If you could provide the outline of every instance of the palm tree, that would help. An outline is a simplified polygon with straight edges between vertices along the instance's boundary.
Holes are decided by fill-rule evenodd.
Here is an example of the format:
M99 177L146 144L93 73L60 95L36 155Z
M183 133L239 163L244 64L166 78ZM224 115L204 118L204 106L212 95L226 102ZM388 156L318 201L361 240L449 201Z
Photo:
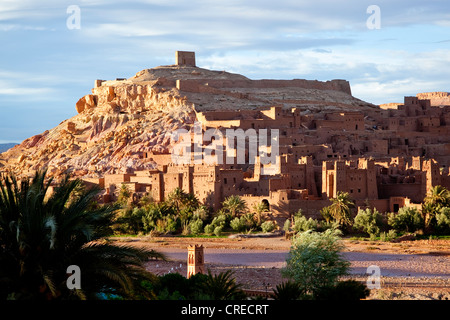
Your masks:
M328 212L340 225L347 226L351 226L351 208L354 207L354 202L350 198L349 193L345 192L338 192L336 198L331 199L332 204L328 208Z
M243 213L247 210L247 206L245 200L241 199L241 197L237 195L234 195L227 197L222 203L224 209L230 213L232 217L235 217Z
M266 202L262 202L258 203L255 203L252 207L252 208L255 213L258 227L261 223L262 217L262 213L270 211L267 209L269 209Z
M244 292L241 288L241 285L236 283L235 279L232 277L234 273L230 270L220 273L214 276L208 268L208 273L204 283L203 288L204 293L208 296L213 300L244 300L246 296Z
M290 281L283 282L277 285L275 289L273 289L273 298L276 300L299 300L302 296L306 295L305 294L304 290L301 289L298 283L288 280Z
M450 191L442 186L438 185L433 187L425 198L422 207L422 212L424 219L425 229L427 232L430 231L431 226L436 216L442 208L450 206Z
M197 209L199 205L199 201L194 194L190 193L187 193L180 188L175 188L168 196L168 197L167 201L169 205L173 206L176 210L178 212L185 210L193 212L196 208Z
M163 255L152 250L140 249L129 246L117 246L109 243L103 239L110 234L117 206L100 206L93 204L99 189L83 189L82 180L70 180L68 176L64 177L54 193L48 194L52 179L46 179L45 171L36 173L33 179L24 179L19 183L13 175L3 176L0 183L0 298L5 299L96 299L100 293L115 294L124 298L149 297L140 284L143 280L152 281L153 275L145 271L143 263L152 257L165 259ZM68 266L77 265L81 273L81 289L69 289L66 283L68 279Z
M178 211L179 211L181 207L182 207L185 200L185 198L187 194L180 188L176 188L169 194L167 200L168 204L172 206Z

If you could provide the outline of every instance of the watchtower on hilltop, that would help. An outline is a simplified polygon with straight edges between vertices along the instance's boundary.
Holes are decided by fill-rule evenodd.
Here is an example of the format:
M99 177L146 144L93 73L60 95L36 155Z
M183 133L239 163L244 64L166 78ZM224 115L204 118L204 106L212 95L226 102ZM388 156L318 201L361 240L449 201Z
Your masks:
M196 65L195 56L195 52L181 51L176 51L176 65L181 66L191 66L195 67Z

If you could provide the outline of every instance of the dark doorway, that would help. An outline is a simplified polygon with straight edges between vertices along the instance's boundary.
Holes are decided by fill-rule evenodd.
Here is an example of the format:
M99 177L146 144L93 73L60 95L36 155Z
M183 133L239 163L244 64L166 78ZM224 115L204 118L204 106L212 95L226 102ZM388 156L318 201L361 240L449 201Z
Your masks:
M263 199L262 202L264 204L265 204L268 210L269 212L270 210L270 205L268 200L267 199Z

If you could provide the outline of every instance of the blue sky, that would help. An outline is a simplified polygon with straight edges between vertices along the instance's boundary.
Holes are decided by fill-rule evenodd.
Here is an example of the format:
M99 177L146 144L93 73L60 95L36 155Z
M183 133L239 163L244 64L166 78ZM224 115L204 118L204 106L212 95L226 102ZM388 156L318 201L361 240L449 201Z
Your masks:
M197 65L201 67L238 73L253 79L315 79L319 80L348 79L355 97L373 103L402 102L404 96L431 91L450 91L450 2L446 0L417 1L413 0L390 1L364 0L335 1L329 0L303 1L298 0L260 1L229 0L225 1L165 1L153 0L131 1L97 0L90 1L0 0L0 142L18 142L51 128L76 114L75 105L78 99L89 93L96 79L112 79L132 76L140 70L174 63L175 50L196 51ZM380 7L380 29L368 29L366 22L371 15L366 11L371 4ZM67 12L68 7L75 5L80 9L80 29L67 28L67 20L72 21L73 11Z

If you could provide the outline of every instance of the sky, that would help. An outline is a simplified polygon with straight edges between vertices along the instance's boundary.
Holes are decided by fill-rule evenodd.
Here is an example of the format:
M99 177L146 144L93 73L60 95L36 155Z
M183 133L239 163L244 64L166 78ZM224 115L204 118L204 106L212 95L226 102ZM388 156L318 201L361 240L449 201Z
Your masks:
M175 64L175 51L195 51L197 67L239 73L251 79L301 79L318 80L345 79L349 81L355 97L374 104L403 101L404 97L432 91L450 92L450 0L401 0L397 1L363 0L336 1L328 0L286 0L169 1L152 0L130 1L100 0L87 1L65 0L0 0L0 143L17 142L50 129L76 114L75 105L78 99L91 92L95 79L109 80L132 77L141 70L158 66Z

